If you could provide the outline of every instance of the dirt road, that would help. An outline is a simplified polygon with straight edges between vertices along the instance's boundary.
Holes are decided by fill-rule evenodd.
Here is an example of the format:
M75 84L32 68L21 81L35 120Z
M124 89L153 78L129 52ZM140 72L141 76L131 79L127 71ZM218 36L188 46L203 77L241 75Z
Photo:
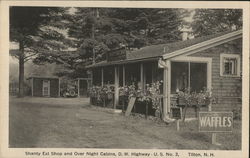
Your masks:
M146 148L179 149L240 149L241 139L240 123L235 124L235 130L232 134L220 135L218 137L218 141L224 142L225 145L218 147L211 146L211 134L197 132L196 121L183 124L181 124L181 131L177 133L175 123L167 125L164 123L158 123L152 120L147 120L143 118L135 117L126 117L121 114L115 114L111 112L111 110L99 107L94 107L89 105L88 99L80 98L67 99L63 98L59 98L55 99L51 98L25 98L21 99L17 98L10 98L10 134L9 141L10 147L31 148L33 147L46 148L128 148L132 149L135 148L148 149Z

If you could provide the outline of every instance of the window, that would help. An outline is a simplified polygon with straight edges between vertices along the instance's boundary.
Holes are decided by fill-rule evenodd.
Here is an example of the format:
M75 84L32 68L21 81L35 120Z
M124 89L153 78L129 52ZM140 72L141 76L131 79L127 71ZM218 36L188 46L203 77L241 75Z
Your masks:
M221 54L220 57L220 75L223 76L240 76L240 56L235 54Z
M199 92L205 88L207 87L207 63L189 62L171 62L171 93L174 94L179 91L183 91L188 88L192 91L190 92Z

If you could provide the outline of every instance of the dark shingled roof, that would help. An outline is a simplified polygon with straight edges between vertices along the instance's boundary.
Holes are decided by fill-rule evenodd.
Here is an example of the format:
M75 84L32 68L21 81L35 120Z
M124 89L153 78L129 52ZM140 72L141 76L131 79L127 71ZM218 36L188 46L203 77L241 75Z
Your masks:
M167 54L175 51L178 50L194 45L211 39L230 33L228 30L227 32L219 33L211 35L204 36L196 38L183 41L176 42L164 44L153 45L144 47L138 50L129 52L127 54L127 60L134 60L138 59L145 58L159 57L165 54ZM165 52L164 50L165 48Z
M125 60L113 61L110 62L104 61L86 67L94 67L111 65L120 64L126 63L134 61L149 59L155 59L161 57L165 54L171 53L175 51L183 49L200 43L206 41L228 34L235 31L226 31L228 32L223 32L211 35L210 35L199 37L196 38L183 41L180 41L171 43L154 45L147 46L140 49L131 51L127 50L126 53L126 58Z

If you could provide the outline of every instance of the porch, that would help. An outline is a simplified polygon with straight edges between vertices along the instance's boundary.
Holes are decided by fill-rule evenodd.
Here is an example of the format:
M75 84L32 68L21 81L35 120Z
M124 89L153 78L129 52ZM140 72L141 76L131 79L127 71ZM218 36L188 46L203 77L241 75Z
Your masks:
M129 94L125 95L121 91L132 86L133 86L135 91L143 92L152 84L157 82L162 84L159 85L160 94L163 95L164 84L163 81L163 75L164 69L158 67L158 60L153 60L151 61L141 62L121 64L103 66L92 68L92 76L93 86L105 89L109 93L106 98L98 105L105 106L116 109L122 109L124 112L127 108L128 104L128 100ZM143 114L147 113L150 115L155 115L155 109L150 104L146 110L145 102L141 101L137 99L132 111L138 113L143 113ZM94 98L92 94L91 101L92 104L98 104L97 100L97 96ZM163 108L163 97L161 97L161 108Z
M211 89L211 65L212 59L208 58L188 57L179 57L168 60L163 61L161 59L143 62L132 63L111 65L106 66L96 67L92 69L92 80L94 86L105 87L105 86L110 88L111 94L112 96L108 97L101 106L107 106L116 109L116 108L124 110L127 108L128 101L128 96L121 95L119 90L127 86L134 85L136 90L140 90L145 91L148 86L154 83L159 82L161 83L159 88L161 97L160 106L162 110L162 119L172 117L172 111L171 109L178 106L177 97L177 93L180 91L185 91L186 89L190 89L190 92L199 92L205 89ZM133 108L132 112L144 113L149 113L149 115L155 115L155 110L150 105L147 112L145 102L137 102ZM187 117L195 117L196 109L190 109L188 113ZM92 98L92 104L97 104L97 102Z

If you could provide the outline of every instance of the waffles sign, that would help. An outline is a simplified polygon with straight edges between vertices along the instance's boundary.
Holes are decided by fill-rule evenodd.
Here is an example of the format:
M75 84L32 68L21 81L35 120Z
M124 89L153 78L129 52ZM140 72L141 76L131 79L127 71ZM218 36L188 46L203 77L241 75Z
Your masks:
M231 112L200 112L199 115L199 131L202 132L232 132L233 124L233 113Z

